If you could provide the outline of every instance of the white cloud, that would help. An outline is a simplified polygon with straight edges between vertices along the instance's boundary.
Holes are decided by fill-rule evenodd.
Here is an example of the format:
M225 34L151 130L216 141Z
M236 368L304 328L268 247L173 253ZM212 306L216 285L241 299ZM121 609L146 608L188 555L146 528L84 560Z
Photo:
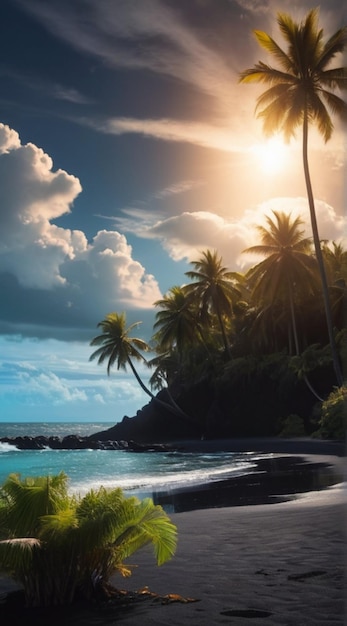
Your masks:
M99 367L96 362L88 362L92 348L86 343L67 343L54 340L43 341L10 337L0 337L0 395L4 418L6 417L9 407L22 407L23 414L35 417L35 409L40 419L46 415L47 420L64 408L64 419L69 416L73 422L75 415L94 415L98 417L102 414L105 419L121 419L125 413L134 415L137 409L147 403L147 397L141 389L131 372L112 370L109 377L106 373L106 367ZM150 375L149 370L140 364L137 370L146 383ZM73 360L66 357L72 353Z
M85 259L88 269L90 279L93 286L93 298L97 297L100 287L106 294L113 293L114 301L122 302L122 306L128 306L141 308L148 308L160 295L158 284L153 275L146 273L142 265L132 258L132 248L127 243L125 236L116 231L108 231L104 230L98 232L94 238L92 244L81 258Z
M192 190L200 187L204 185L204 181L200 180L201 181L195 180L184 180L179 182L178 182L156 192L153 197L157 199L161 199L180 194L186 193Z
M271 215L273 210L291 213L293 217L300 216L304 222L303 229L307 237L311 237L311 231L309 211L306 198L301 197L293 198L273 198L251 209L246 210L236 221L230 220L210 212L185 212L180 215L164 219L144 228L138 221L133 222L132 232L139 237L158 239L174 261L185 259L189 261L196 260L205 249L217 249L226 264L232 269L242 268L255 260L241 253L248 247L258 243L256 226L260 224L266 225L265 215ZM324 239L342 241L346 246L347 218L337 215L333 207L322 201L317 200L315 204L320 237ZM130 227L129 218L126 225Z
M104 133L109 134L121 135L126 133L133 134L139 134L144 136L172 142L184 142L199 146L206 147L226 152L244 151L242 144L242 137L233 131L230 120L222 126L199 122L178 120L166 118L162 119L147 119L127 118L124 117L120 118L111 118L101 122L88 118L80 118L80 122ZM255 121L250 118L250 125L255 125Z
M8 153L9 151L20 147L20 139L18 133L14 130L10 129L7 125L0 124L0 155Z
M125 236L115 231L99 231L89 245L83 231L64 229L51 222L69 212L75 199L82 189L80 182L77 178L62 170L54 171L52 159L41 149L32 144L22 145L16 132L0 123L0 187L4 198L0 215L0 254L1 270L15 276L22 287L46 290L60 289L59 302L66 302L66 308L77 308L81 311L95 311L106 305L112 310L119 307L148 308L161 295L157 282L153 276L146 273L144 267L132 258L132 248L127 243Z
M86 245L85 237L79 232L73 233L53 225L49 221L70 211L70 205L81 190L81 186L78 179L62 170L52 171L53 163L49 156L33 144L21 145L18 134L0 123L0 150L2 154L0 162L0 186L4 197L0 218L0 255L2 271L13 272L24 286L45 288L64 283L59 267L66 257L74 258L74 246L80 248Z

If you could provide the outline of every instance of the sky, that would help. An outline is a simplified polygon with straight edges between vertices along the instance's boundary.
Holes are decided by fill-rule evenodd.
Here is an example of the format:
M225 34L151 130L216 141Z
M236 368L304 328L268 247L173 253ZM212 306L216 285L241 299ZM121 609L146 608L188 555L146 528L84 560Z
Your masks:
M299 21L313 5L309 2L256 0L15 0L1 0L0 41L0 421L120 421L124 415L133 416L148 400L130 373L113 371L108 379L105 367L89 361L91 339L98 334L97 324L111 311L126 312L128 323L142 322L133 334L150 341L155 314L154 304L171 286L184 284L191 261L198 260L205 249L217 250L229 270L246 271L250 261L241 251L257 242L255 227L276 209L303 217L307 236L311 236L302 167L300 133L287 145L280 136L265 140L254 106L262 86L238 84L239 73L267 56L254 39L253 29L265 30L282 44L276 21L277 11L288 12ZM312 127L309 137L310 161L320 238L346 242L346 129L336 119L333 138L326 144ZM339 0L325 0L320 3L320 23L328 37L347 22L347 7ZM138 368L146 383L150 375L148 369Z

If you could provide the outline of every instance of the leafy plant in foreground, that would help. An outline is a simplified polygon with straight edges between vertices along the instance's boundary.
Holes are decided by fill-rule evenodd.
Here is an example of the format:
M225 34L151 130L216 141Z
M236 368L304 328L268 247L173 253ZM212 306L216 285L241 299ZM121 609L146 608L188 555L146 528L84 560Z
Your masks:
M22 479L16 474L11 474L2 486L0 492L0 568L23 586L27 606L70 605L80 594L88 600L98 596L107 587L110 576L117 572L124 576L131 575L131 567L124 565L124 560L149 542L153 545L155 558L159 566L174 555L177 541L177 530L163 509L148 498L141 501L134 497L126 498L120 488L108 490L102 487L96 490L91 490L83 497L69 495L67 489L67 477L63 472L58 475Z

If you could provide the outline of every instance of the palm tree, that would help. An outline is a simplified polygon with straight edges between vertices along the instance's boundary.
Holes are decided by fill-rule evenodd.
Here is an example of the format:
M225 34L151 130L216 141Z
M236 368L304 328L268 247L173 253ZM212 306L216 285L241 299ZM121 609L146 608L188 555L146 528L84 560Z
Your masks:
M225 323L225 317L230 320L232 313L232 301L236 296L239 297L240 293L234 284L235 280L235 273L229 271L223 266L221 257L218 257L217 251L206 250L198 261L191 262L195 269L185 273L194 282L186 286L186 290L190 297L194 298L196 303L199 308L202 322L206 324L213 312L217 317L223 340L225 350L230 358L230 347L227 335Z
M257 100L257 109L262 108L258 114L263 120L264 132L269 135L279 130L284 132L285 138L289 140L298 126L302 126L302 149L304 171L315 251L321 279L326 319L334 366L338 384L342 384L343 379L335 342L327 280L318 230L313 193L308 161L308 128L310 123L316 124L326 143L331 138L333 125L329 110L343 117L347 114L347 103L334 93L334 89L347 89L347 68L343 67L330 68L330 64L336 55L343 52L347 43L347 27L341 28L324 43L323 38L323 30L318 27L318 9L312 9L301 23L294 22L288 14L278 13L277 20L281 32L288 46L287 53L265 32L256 30L255 35L259 44L279 62L279 70L261 61L251 68L240 73L240 82L262 82L270 86Z
M156 320L154 324L155 333L154 338L158 343L160 350L165 350L176 348L181 358L185 351L197 341L197 334L201 333L196 313L193 309L192 300L188 297L184 288L177 286L173 286L164 297L153 304L162 309L156 313Z
M332 246L324 245L322 250L324 259L326 264L328 280L330 283L331 301L332 311L335 323L340 328L347 328L347 252L342 245L333 241Z
M139 325L139 322L131 324L127 329L126 324L126 317L124 312L119 314L115 312L106 315L105 319L101 321L98 325L102 330L102 334L94 337L90 343L91 346L100 346L96 351L92 353L89 360L98 359L98 364L103 364L107 359L107 374L110 375L111 368L116 362L117 370L121 369L126 370L127 364L130 367L137 381L142 389L156 404L182 418L191 422L195 421L188 416L176 406L173 406L163 401L153 394L143 382L136 369L132 359L147 363L142 353L150 350L149 346L143 339L132 337L129 334L133 328Z
M258 226L258 231L261 236L261 244L248 248L243 252L259 254L265 256L264 260L249 270L247 276L253 288L252 295L253 299L259 303L272 306L275 302L282 302L289 307L291 323L293 333L296 356L300 354L300 350L296 316L295 311L295 301L301 293L306 296L315 295L317 284L317 266L315 258L311 254L311 240L304 237L304 231L299 229L303 221L298 217L292 220L290 215L273 211L276 222L267 215L266 220L269 228ZM306 375L303 378L311 391L320 401L321 399L312 387Z
M102 487L95 491L91 490L84 497L70 496L67 491L67 477L63 472L56 476L39 477L21 480L20 475L11 474L0 489L0 568L23 586L27 606L45 606L71 604L78 594L82 594L89 600L100 597L100 593L107 590L110 576L117 571L123 575L130 575L131 569L122 562L146 543L152 543L157 564L160 565L172 557L175 552L177 537L176 528L162 508L149 498L141 501L134 497L126 498L120 488L108 490Z
M331 284L346 284L347 280L347 250L344 249L341 243L333 241L331 247L327 244L323 246L322 250L327 269L328 276Z
M89 360L93 360L98 357L98 364L103 364L104 361L108 359L107 368L107 374L110 375L110 371L115 362L117 365L117 371L121 369L126 370L126 366L129 365L137 381L145 393L153 397L150 391L145 385L139 375L133 363L132 357L139 361L146 362L142 352L148 352L150 349L149 345L142 339L128 336L132 329L138 326L140 322L133 323L127 329L125 312L121 313L109 313L98 325L102 330L102 334L93 338L89 345L93 346L100 345L102 346L92 353Z
M304 231L299 228L303 222L299 217L291 220L291 215L280 212L273 211L274 219L268 216L266 218L268 228L261 226L257 227L261 240L261 244L248 248L243 252L260 255L266 257L263 261L251 268L247 274L247 278L252 288L252 299L264 307L271 306L276 302L281 302L289 306L296 354L300 353L296 318L295 313L295 298L299 293L307 295L314 294L316 290L316 261L311 254L311 240L304 237Z
M185 287L173 286L168 292L164 298L155 302L155 306L162 308L157 312L154 327L155 332L154 339L157 343L157 350L165 355L176 351L180 366L188 360L194 348L202 345L208 358L212 361L211 355L202 325L199 319L199 308L195 300L189 292L186 285Z

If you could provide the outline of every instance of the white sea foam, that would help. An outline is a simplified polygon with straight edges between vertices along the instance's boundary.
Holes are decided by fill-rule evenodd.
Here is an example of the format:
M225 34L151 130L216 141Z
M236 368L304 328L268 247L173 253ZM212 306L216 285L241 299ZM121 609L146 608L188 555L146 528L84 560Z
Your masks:
M2 442L0 442L0 454L12 452L20 452L20 450L14 446L8 443Z
M148 492L153 492L178 488L188 486L199 485L217 481L232 476L245 473L251 473L252 469L256 468L256 464L239 462L233 466L207 468L194 470L194 469L176 472L161 473L153 475L145 474L138 474L131 476L104 477L100 478L100 483L97 485L95 479L72 482L70 489L73 493L85 494L88 490L97 488L101 485L106 488L112 488L119 487L130 493L135 491Z

